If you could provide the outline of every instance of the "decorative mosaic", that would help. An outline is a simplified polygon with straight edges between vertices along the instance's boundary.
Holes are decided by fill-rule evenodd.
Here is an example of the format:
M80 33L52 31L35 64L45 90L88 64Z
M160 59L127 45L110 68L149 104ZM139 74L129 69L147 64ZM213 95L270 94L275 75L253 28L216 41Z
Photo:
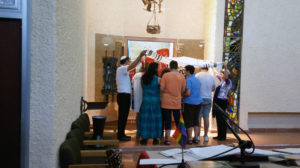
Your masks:
M240 85L241 63L242 36L243 28L243 18L244 0L226 0L225 7L225 12L224 33L224 37L223 46L224 44L223 53L223 61L228 60L228 68L231 73L230 79L232 80L232 89L230 90L228 98L229 104L227 111L229 114L231 121L230 123L234 122L238 125L239 115Z

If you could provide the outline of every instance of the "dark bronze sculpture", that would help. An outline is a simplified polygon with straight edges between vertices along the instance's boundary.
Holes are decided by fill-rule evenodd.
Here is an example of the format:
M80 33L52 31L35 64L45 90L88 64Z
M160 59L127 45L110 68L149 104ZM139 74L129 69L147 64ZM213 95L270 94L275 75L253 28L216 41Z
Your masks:
M103 81L102 94L107 95L116 93L117 89L116 88L116 80L117 58L113 57L104 57L103 60Z

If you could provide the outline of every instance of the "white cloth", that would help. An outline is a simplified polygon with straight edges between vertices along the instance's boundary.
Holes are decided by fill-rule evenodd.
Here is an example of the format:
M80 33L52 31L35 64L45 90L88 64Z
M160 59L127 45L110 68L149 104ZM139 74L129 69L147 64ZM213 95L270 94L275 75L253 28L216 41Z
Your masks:
M216 83L215 79L213 75L209 74L209 72L200 72L196 74L195 77L199 79L201 83L200 94L201 94L201 98L205 98L212 99L212 89L216 84Z
M134 95L133 93L134 99L134 104L133 111L135 112L139 112L142 101L143 92L142 91L141 78L144 73L143 72L140 72L136 73L133 77L133 89Z
M129 75L128 66L129 65L121 65L121 66L117 68L116 77L118 92L119 93L127 93L131 94L131 84Z
M177 61L179 67L184 67L187 65L192 65L196 67L222 67L223 63L221 62L213 62L208 60L204 60L188 57L184 56L180 57L174 57L170 58L168 57L164 57L154 52L152 52L150 53L152 54L148 53L147 57L154 59L154 60L168 65L172 60Z

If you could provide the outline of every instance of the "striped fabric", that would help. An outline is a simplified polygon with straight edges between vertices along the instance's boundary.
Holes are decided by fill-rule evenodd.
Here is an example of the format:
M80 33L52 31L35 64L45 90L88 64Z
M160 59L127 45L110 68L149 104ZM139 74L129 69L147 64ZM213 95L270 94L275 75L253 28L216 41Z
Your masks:
M180 117L180 119L179 124L176 129L174 135L173 133L173 138L175 138L178 143L179 143L184 149L187 143L187 134L184 122L184 120L181 112Z

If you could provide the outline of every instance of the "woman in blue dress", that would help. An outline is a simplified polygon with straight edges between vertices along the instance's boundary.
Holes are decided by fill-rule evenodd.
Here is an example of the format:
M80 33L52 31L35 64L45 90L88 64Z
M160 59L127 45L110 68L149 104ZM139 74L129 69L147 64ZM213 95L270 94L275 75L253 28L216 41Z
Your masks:
M141 144L146 146L148 139L153 139L153 143L154 145L158 144L158 140L161 136L162 124L161 103L160 98L160 94L159 79L157 75L158 69L158 64L156 63L151 63L148 68L147 70L142 77L141 83L143 91L143 97L138 118L138 122L137 135L138 136L142 137Z

